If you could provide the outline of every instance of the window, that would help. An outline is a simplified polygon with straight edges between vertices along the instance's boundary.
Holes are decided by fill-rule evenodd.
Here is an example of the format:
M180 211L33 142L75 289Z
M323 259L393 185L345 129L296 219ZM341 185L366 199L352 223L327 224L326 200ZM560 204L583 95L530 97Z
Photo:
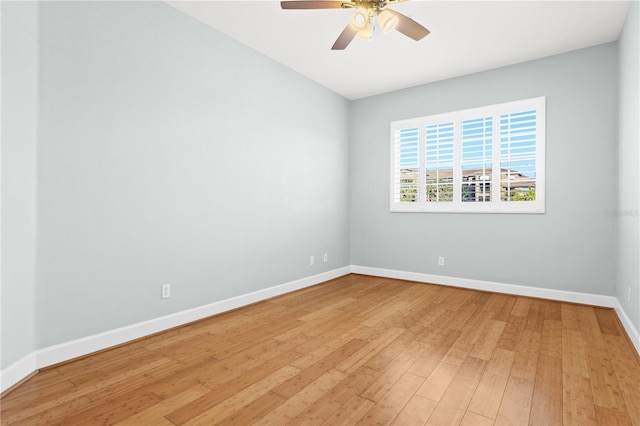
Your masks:
M526 100L400 121L391 122L391 212L501 212L544 213L545 97Z

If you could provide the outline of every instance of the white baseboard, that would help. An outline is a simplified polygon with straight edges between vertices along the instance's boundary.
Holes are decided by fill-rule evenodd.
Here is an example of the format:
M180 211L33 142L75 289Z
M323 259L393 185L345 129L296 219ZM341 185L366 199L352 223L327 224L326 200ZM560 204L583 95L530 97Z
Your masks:
M445 276L360 266L352 265L350 269L352 273L420 282L451 286L523 296L534 297L575 303L614 308L634 346L636 350L640 355L640 335L615 296L599 295L517 285Z
M616 298L616 304L615 308L616 312L632 343L635 347L639 355L640 353L640 331L634 327L632 322L628 316L626 312L622 307Z
M640 353L640 335L615 297L508 284L477 280L351 265L232 298L216 302L195 308L105 332L38 350L29 354L4 369L0 373L0 392L3 392L39 369L98 351L214 315L337 278L352 273L467 288L502 293L593 305L614 308L638 353Z
M26 378L36 371L38 370L37 360L36 352L32 352L4 369L0 372L0 393L8 389Z
M39 369L131 341L143 337L227 311L245 306L280 295L324 282L350 273L350 266L333 270L224 300L150 320L52 346L41 349L31 353L7 367L0 372L0 392L3 392Z

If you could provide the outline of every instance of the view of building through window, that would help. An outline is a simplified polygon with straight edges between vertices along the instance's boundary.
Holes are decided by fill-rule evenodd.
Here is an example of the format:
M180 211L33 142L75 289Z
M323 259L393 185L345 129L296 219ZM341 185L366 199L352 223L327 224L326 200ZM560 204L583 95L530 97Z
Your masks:
M535 177L530 177L514 170L500 169L500 200L505 201L534 201L536 196L535 185ZM463 202L487 202L491 200L491 181L492 169L469 169L464 172L461 194ZM438 171L431 173L427 170L426 177L426 200L430 202L448 202L453 201L453 182L452 171ZM401 169L401 202L417 202L417 191L418 171L414 168Z

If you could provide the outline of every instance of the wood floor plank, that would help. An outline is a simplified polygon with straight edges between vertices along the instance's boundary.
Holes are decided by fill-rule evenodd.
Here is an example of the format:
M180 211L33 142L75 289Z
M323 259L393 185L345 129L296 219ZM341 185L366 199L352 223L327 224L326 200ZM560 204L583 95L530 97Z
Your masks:
M82 365L78 368L63 374L76 386L96 386L102 383L109 382L113 382L114 375L119 375L124 372L126 374L135 375L135 372L129 372L131 366L135 366L136 370L140 371L146 369L148 363L153 363L157 365L163 363L167 363L171 361L169 358L163 356L160 360L155 353L145 350L141 352L116 352L112 354L113 359L100 359L95 368L93 370L89 360L82 360ZM99 354L102 356L107 354Z
M478 338L474 344L469 355L478 359L489 360L501 336L506 325L504 321L489 320L485 327L482 330Z
M470 303L466 303L462 302L462 306L457 309L455 316L448 325L449 328L461 331L465 342L472 344L476 341L478 336L482 329L484 323L490 321L493 315L491 312L483 311L481 305ZM473 294L466 294L466 298L471 298ZM470 320L474 317L474 321Z
M614 336L619 336L621 333L618 325L619 323L615 315L615 310L608 308L593 308L594 311L597 318L598 324L602 333Z
M366 362L384 347L403 333L405 329L394 327L386 331L377 338L346 358L335 367L337 369L346 373L351 373Z
M442 397L453 380L456 376L460 367L459 365L450 364L444 361L440 361L436 367L415 394L419 396L434 401L439 402Z
M332 390L313 403L297 416L291 423L303 425L312 424L322 424L337 413L360 392L370 384L378 374L378 372L367 367L363 366L348 376L334 387ZM358 397L357 400L364 400Z
M7 410L3 416L3 423L15 425L30 425L30 426L55 424L58 419L63 419L69 417L78 412L89 408L94 405L93 401L85 396L80 397L56 404L50 408L41 412L29 411L23 409L13 413L11 410Z
M343 307L357 301L357 299L348 297L335 301L335 302L321 308L313 311L299 318L300 321L306 322L310 322L319 320L324 322L325 321L330 320L336 316L340 316L345 313L339 309Z
M490 426L494 425L494 420L482 416L471 411L467 411L461 421L460 426Z
M432 414L437 404L435 401L429 400L416 395L414 395L399 413L392 423L392 425L402 426L407 425L424 425Z
M235 412L227 417L216 422L216 424L233 426L238 425L252 425L261 420L265 415L288 400L280 395L271 392L269 392L251 403L250 406Z
M531 303L525 321L524 330L537 333L542 333L545 310L544 302L537 300Z
M628 426L635 425L638 423L632 422L627 412L620 412L615 410L602 407L596 406L596 414L599 425L614 426Z
M209 389L201 385L196 385L181 393L166 399L162 400L146 409L113 424L119 426L132 425L136 424L141 425L151 425L159 424L164 418L168 414L176 409L181 407L208 393Z
M289 373L295 370L291 377L299 372L300 370L289 365L289 361L297 356L296 354L283 354L282 358L275 358L271 360L260 364L249 371L242 374L231 376L219 381L218 377L214 377L210 378L209 383L204 385L212 391L205 395L183 406L168 414L166 417L177 425L184 424L200 414L214 408L228 399L268 377L276 371L288 366L292 367L284 372ZM233 413L227 413L222 417L227 417ZM215 382L215 386L211 384Z
M424 350L426 344L416 340L392 362L385 368L381 371L377 378L373 381L371 385L360 394L361 397L366 398L375 402L379 401L384 394L398 381L417 360Z
M326 422L327 425L340 425L351 426L357 424L364 415L375 406L375 403L369 400L356 396L354 396L330 417Z
M562 303L548 300L545 300L545 308L544 319L551 321L562 321Z
M628 339L622 336L618 336L610 334L605 334L604 338L608 346L611 363L622 392L626 407L625 413L629 416L631 422L636 425L640 425L640 364L638 354L633 352Z
M592 353L587 353L587 362L589 369L589 383L593 392L594 404L603 407L621 411L626 411L626 405L622 395L622 391L616 375L613 366L607 356L602 356L601 353L594 352Z
M289 423L313 403L319 399L333 388L345 378L345 373L333 369L326 372L288 398L253 424L258 425L268 425Z
M78 425L85 423L92 424L113 424L124 420L162 401L158 396L152 393L141 393L135 390L111 400L107 400L97 405L89 407L77 413L64 418L61 424Z
M524 326L526 318L523 316L509 315L506 320L505 328L497 344L497 347L511 351L516 351Z
M346 344L348 341L354 339L347 339L340 337L317 337L301 345L296 345L295 351L302 355L291 364L303 370L311 366Z
M541 333L530 331L523 331L515 351L516 353L512 368L511 374L514 376L526 379L531 381L535 380L537 366L541 341Z
M487 362L473 357L468 357L462 365L436 407L427 424L441 425L444 424L459 424L462 419L486 368Z
M335 367L342 362L342 360L347 359L365 346L367 342L358 339L354 339L331 353L324 358L315 363L309 367L301 371L293 377L276 387L272 391L286 398L291 398L302 389L315 380Z
M407 372L424 378L428 378L440 362L443 357L421 356L414 363L408 370Z
M567 373L589 377L589 369L587 361L583 336L582 332L563 328L562 339L562 347L563 371Z
M506 386L515 356L514 352L498 348L493 353L481 378L477 388L468 406L468 410L487 418L495 420Z
M516 300L510 315L526 318L533 299L525 297L521 297Z
M211 360L204 360L194 364L176 367L173 373L148 382L143 386L164 399L170 398L202 383L204 379L217 372L225 371L225 367L222 363Z
M393 424L400 425L438 424L547 426L565 424L640 425L640 359L613 309L352 274L182 326L66 363L46 368L0 398L0 423L4 425L77 425L88 424L152 425L213 424L238 425L260 424L315 425Z
M365 365L377 371L381 371L387 367L391 362L406 362L405 356L413 358L412 352L406 352L412 346L417 350L421 351L426 347L423 341L419 341L419 336L423 335L424 327L420 324L416 323L407 328L396 338L392 340L364 364ZM401 329L402 327L397 327Z
M529 423L533 426L541 426L562 424L563 415L563 384L562 359L553 356L543 355L541 350L538 365L536 371L535 383L532 401L531 411Z
M391 424L418 389L423 383L425 379L418 376L415 376L407 373L402 376L380 399L360 420L358 424L367 425L386 425Z
M374 314L370 316L365 320L360 323L363 325L369 327L374 327L378 324L384 321L399 311L403 311L407 309L410 304L409 301L401 300L397 300L395 301L391 301L385 306L379 307Z
M128 393L143 386L147 382L157 377L163 377L173 373L176 368L176 363L167 358L163 357L144 365L140 365L135 368L111 375L112 380L105 381L104 384L94 391L85 394L94 401L108 399L112 399L124 393Z
M286 365L285 366L267 376L225 399L220 403L204 411L192 413L189 419L185 422L174 420L176 417L171 415L165 416L175 424L200 425L210 425L231 416L235 413L241 411L243 407L247 406L269 393L271 389L292 377L300 371L297 368Z
M462 365L472 351L475 344L480 337L481 333L488 324L490 315L486 315L486 313L481 313L485 315L478 318L478 320L471 323L468 328L461 333L459 338L455 341L449 350L444 356L443 360L451 364Z
M597 424L594 401L589 379L583 376L570 373L564 373L563 378L563 423L568 425L572 424L581 425L593 425Z
M484 305L483 310L488 311L493 313L493 317L491 319L504 322L506 323L508 318L510 315L517 298L513 296L511 296L504 294L499 294L491 294L486 304Z
M580 315L579 312L580 308L579 305L566 303L561 305L561 317L563 329L574 331L581 331L580 321L579 319Z
M496 425L524 425L529 424L529 420L531 408L532 398L534 387L534 381L520 377L511 375L508 381L495 422Z
M77 387L68 380L64 379L56 370L48 370L56 375L54 381L49 383L45 382L41 382L35 386L31 381L25 383L29 389L25 389L21 387L11 393L11 398L6 398L2 400L2 408L3 412L7 412L15 410L20 411L21 407L28 406L34 407L50 399L58 397L56 396L72 393Z
M558 320L552 320L544 319L540 344L540 355L554 357L562 359L562 323Z

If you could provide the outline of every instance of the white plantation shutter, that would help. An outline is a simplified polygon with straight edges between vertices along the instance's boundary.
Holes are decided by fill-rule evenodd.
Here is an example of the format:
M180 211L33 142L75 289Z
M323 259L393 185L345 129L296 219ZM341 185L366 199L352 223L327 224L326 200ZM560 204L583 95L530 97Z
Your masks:
M489 116L487 117L469 119L462 121L461 136L461 157L462 179L461 194L462 202L489 202L491 199L491 190L493 139L493 117Z
M536 144L537 140L536 129L537 125L536 110L524 111L505 114L500 115L500 168L501 200L509 202L524 200L535 200L536 188Z
M393 192L394 202L399 203L414 202L418 201L418 181L419 159L419 131L417 127L398 129L394 132L394 165Z
M453 179L454 157L454 122L446 122L444 123L426 125L426 165L425 169L426 189L426 202L453 202Z
M391 211L496 212L544 213L544 203L545 97L531 99L401 121L391 122Z

